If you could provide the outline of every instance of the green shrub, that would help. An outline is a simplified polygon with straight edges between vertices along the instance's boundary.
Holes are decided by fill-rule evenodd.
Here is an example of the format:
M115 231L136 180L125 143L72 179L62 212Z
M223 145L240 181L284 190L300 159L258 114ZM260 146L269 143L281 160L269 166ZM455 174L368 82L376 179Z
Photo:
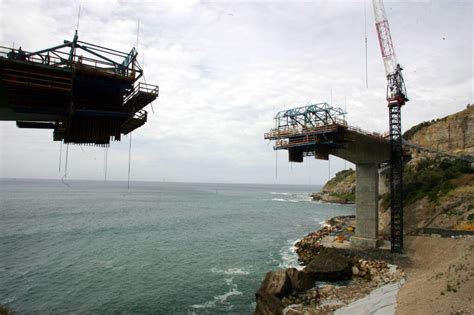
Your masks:
M409 204L425 197L427 197L432 201L436 201L440 196L445 194L454 188L451 180L455 179L465 174L469 174L474 172L474 169L466 162L460 160L440 159L430 159L426 158L418 163L417 167L407 167L404 171L404 197L405 203Z

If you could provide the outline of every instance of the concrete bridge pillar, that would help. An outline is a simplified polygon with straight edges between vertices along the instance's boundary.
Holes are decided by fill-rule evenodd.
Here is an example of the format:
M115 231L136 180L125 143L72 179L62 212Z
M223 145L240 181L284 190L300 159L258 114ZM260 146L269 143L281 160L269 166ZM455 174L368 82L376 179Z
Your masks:
M351 239L351 246L355 248L364 249L376 248L378 243L377 239L378 235L378 192L379 184L378 163L356 163L356 226L355 235Z

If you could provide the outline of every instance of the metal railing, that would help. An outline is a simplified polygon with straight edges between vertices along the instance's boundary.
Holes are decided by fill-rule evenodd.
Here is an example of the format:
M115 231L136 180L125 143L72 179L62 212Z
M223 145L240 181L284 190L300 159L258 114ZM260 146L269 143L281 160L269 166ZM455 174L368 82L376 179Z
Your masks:
M159 86L145 83L139 82L134 88L124 99L124 104L126 103L140 92L145 93L151 94L157 96L158 96L159 92Z
M68 53L61 51L49 51L39 54L32 54L29 52L23 50L0 46L0 58L4 58L6 59L27 62L66 69L91 70L99 71L122 76L131 78L135 78L136 73L140 71L139 69L127 68L120 68L113 64L113 63L102 60L96 59L81 55L72 55L72 60L70 59L71 55Z
M296 136L301 136L315 134L325 133L337 131L340 128L347 128L347 124L335 123L336 124L324 125L323 124L319 125L310 127L300 127L302 126L294 127L288 127L273 129L268 132L264 134L264 139L273 139L286 138Z

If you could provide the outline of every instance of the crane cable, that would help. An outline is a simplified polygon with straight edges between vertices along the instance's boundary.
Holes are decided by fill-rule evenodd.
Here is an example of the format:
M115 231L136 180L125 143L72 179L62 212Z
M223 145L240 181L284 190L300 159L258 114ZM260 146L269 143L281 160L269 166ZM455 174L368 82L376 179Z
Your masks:
M129 144L129 152L128 169L128 175L127 188L129 191L130 187L130 178L131 162L131 155L132 139L132 133L130 133Z

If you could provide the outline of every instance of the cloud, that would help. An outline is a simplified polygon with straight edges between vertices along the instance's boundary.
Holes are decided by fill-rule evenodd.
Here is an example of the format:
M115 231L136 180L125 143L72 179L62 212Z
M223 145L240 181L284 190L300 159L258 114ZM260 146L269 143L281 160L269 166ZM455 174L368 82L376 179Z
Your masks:
M132 178L138 180L305 183L323 183L328 177L329 162L309 159L302 165L288 164L286 152L278 152L278 180L275 179L275 153L262 135L273 126L272 116L278 110L320 102L329 102L347 109L349 122L364 129L384 132L388 127L384 71L374 27L371 7L367 4L368 59L369 89L365 84L364 1L321 1L307 2L253 1L161 1L157 2L99 1L63 2L1 1L0 11L4 12L0 21L0 44L9 46L13 41L29 51L52 46L72 37L81 3L81 14L79 35L82 40L125 51L136 45L138 20L140 24L138 48L140 61L144 62L146 82L160 84L160 97L153 104L155 114L150 111L148 123L133 133ZM386 5L396 51L405 71L408 92L411 100L403 109L403 125L405 130L412 125L460 110L472 101L472 3L468 1L451 2L447 1L387 1ZM12 123L0 122L1 139L0 177L42 177L53 178L58 176L59 143L52 143L51 132L16 129ZM103 175L102 151L90 148L70 147L70 177L100 179ZM125 138L122 143L113 143L109 151L109 178L126 179L128 145ZM330 167L332 175L344 166L344 162L334 158Z

